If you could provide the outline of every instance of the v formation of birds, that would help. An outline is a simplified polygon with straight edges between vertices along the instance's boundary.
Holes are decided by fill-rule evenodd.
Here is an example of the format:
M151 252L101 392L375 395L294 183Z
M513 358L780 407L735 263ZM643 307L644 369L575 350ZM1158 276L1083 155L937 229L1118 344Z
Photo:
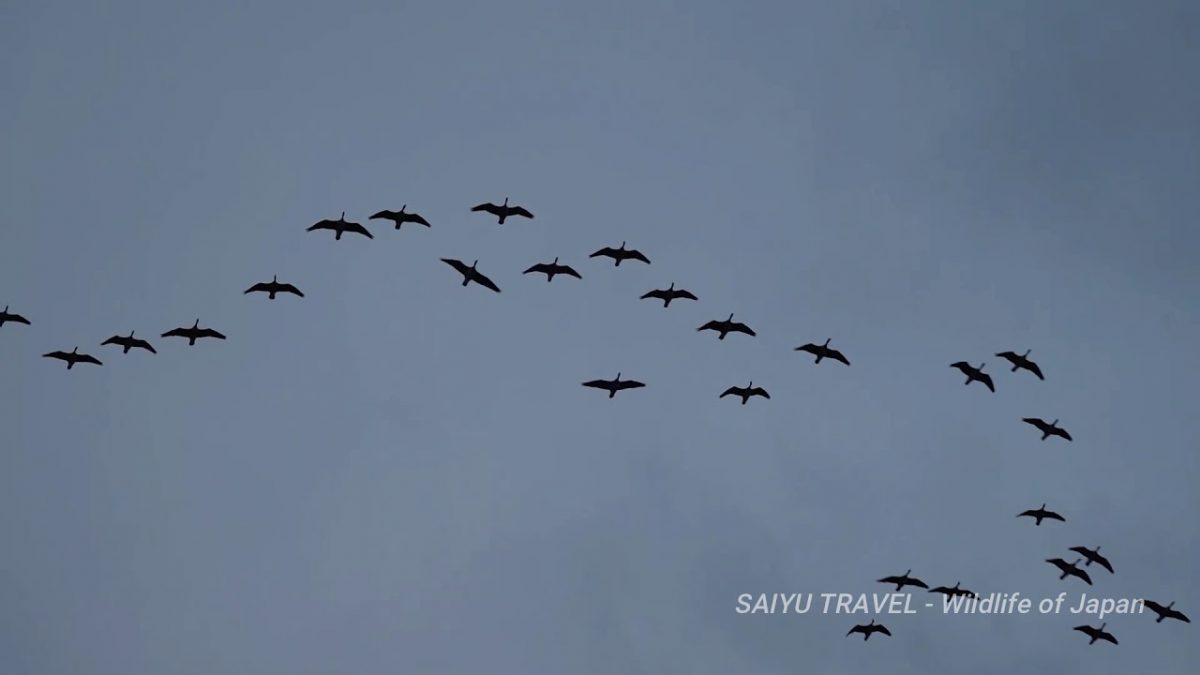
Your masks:
M1060 581L1072 576L1091 586L1094 580L1088 571L1102 568L1112 575L1115 567L1100 551L1100 547L1073 546L1067 549L1077 556L1072 562L1058 556L1044 561L1057 569ZM908 569L904 574L884 577L876 581L895 585L898 592L908 585L951 597L976 595L959 584L931 588ZM440 259L462 276L462 287L473 283L500 294L500 286L478 269L478 259L469 264L456 258ZM375 236L361 223L346 220L344 211L338 219L323 219L306 228L308 232L330 230L339 241L347 232L371 239ZM199 317L190 325L173 328L160 334L161 338L178 337L192 346L205 339L225 340L227 336L210 327L201 327ZM612 259L614 268L628 261L651 265L649 257L623 241L619 247L603 246L588 257ZM746 323L734 320L732 312L724 319L712 319L695 330L714 332L720 341L735 333L754 338L758 334ZM254 282L243 294L263 294L271 301L282 295L305 297L300 288L273 275L271 281ZM469 211L490 214L501 224L514 217L534 219L532 212L505 199L501 205L486 202L473 207ZM623 379L619 371L613 379L596 379L583 382L583 386L604 391L610 400L622 391L644 388L647 384L633 379ZM849 367L850 360L826 339L822 344L806 343L794 349L812 356L814 365L829 359ZM985 370L986 362L976 366L966 360L949 364L965 376L964 386L977 383L995 393L995 381ZM558 275L582 279L582 274L556 257L553 261L532 264L522 274L542 274L549 283ZM421 214L407 211L407 203L398 211L380 210L368 219L391 221L397 231L405 224L433 227ZM98 344L119 347L125 355L135 348L153 354L159 353L150 341L130 331L127 335L115 334ZM1046 380L1041 367L1029 357L1028 349L1021 354L1005 350L994 354L1011 365L1010 372L1025 370L1040 380ZM647 291L639 299L662 300L664 310L678 300L699 301L697 295L672 283L667 288ZM55 350L42 356L65 362L68 371L78 364L103 365L102 360L75 347L70 351ZM768 390L749 381L746 386L730 385L718 398L733 397L745 406L754 397L770 400ZM1053 436L1068 441L1075 440L1055 419L1050 422L1036 416L1021 419L1041 432L1042 442ZM1144 606L1156 614L1156 623L1169 619L1190 623L1190 619L1170 603L1166 605L1144 599ZM1033 519L1035 527L1046 521L1066 522L1066 518L1043 505L1020 512L1016 517ZM1072 628L1090 637L1089 645L1101 640L1117 645L1117 639L1102 626L1083 625ZM872 619L870 623L853 626L847 634L862 634L865 642L874 634L893 635L888 628ZM6 306L0 312L0 329L7 324L32 325L30 320Z

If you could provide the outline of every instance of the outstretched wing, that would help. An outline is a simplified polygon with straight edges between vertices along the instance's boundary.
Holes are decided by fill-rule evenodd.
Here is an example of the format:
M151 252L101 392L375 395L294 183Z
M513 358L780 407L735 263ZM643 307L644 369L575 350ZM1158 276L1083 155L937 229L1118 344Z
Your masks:
M471 268L465 265L462 261L455 259L448 259L442 258L441 260L452 267L464 276L468 275Z
M697 331L708 330L720 330L722 326L721 322L714 320L710 320L710 321L698 328L697 327Z
M148 341L140 339L135 339L132 341L133 346L142 348L152 353L157 353L155 349Z
M5 314L7 315L2 315L4 320L0 320L0 323L6 322L10 322L19 323L26 325L31 325L29 320L22 316L18 314Z
M1031 517L1036 518L1040 515L1038 510L1026 510L1016 516L1017 517Z
M102 365L102 362L96 358L90 355L84 354L76 354L76 360L81 363L91 363L97 365Z
M741 387L733 386L723 392L719 397L720 398L730 395L741 395L742 391L740 388Z
M1043 428L1045 424L1044 420L1037 418L1022 418L1022 421L1026 423L1041 429Z
M820 354L820 348L816 345L811 343L807 343L803 345L795 348L794 351L801 351L810 353L816 355Z
M676 299L682 299L699 300L696 296L690 292L686 290L676 290L674 295Z
M489 202L477 205L471 208L471 212L486 212L498 216L500 213L500 208L496 205Z
M581 275L573 268L569 266L563 265L559 267L559 272L564 275L573 276L579 279L582 279Z
M610 247L605 247L600 249L589 255L589 257L596 257L600 256L615 257L617 254L617 250Z
M1073 568L1071 573L1079 577L1089 585L1093 585L1090 577L1086 571L1077 568Z
M888 629L884 626L880 624L875 627L876 632L878 632L890 636L892 635Z
M295 286L289 283L279 285L279 292L284 292L291 293L300 297L304 297L304 294Z
M861 633L866 634L867 630L865 626L860 625L856 625L849 630L846 636L856 633Z
M987 373L983 373L978 376L979 380L983 382L988 389L994 393L995 389L993 381L991 377Z
M971 366L966 362L961 361L950 364L950 367L958 369L963 372L967 373L971 370Z
M1066 522L1064 517L1057 513L1051 511L1047 511L1043 514L1043 518L1057 520L1062 522Z
M534 272L548 274L550 271L550 266L543 263L539 263L531 266L523 272L523 274L534 273Z
M926 583L919 579L910 577L906 584L918 587L927 589L929 588Z
M1157 614L1164 614L1166 611L1166 607L1154 601L1146 599L1143 602L1144 605L1149 608Z
M170 337L174 336L183 337L187 337L188 333L186 332L190 329L180 327L172 329L162 334L161 333L161 337Z
M70 355L67 353L60 350L57 350L52 352L44 354L43 357L58 359L63 360L67 360Z
M431 227L430 223L424 218L420 215L415 213L409 214L404 214L404 222L410 222L419 224L423 225L427 227Z
M477 283L497 293L501 292L500 288L489 278L476 270L472 276L472 277Z
M740 332L752 336L756 336L756 333L747 325L743 323L735 322L730 325L730 331Z
M326 219L324 219L308 227L306 231L310 231L325 229L335 230L339 221L337 221Z
M197 334L198 337L209 337L224 340L226 339L226 336L219 332L213 329L209 328L203 328L198 331Z
M1057 427L1053 433L1057 434L1063 438L1068 441L1073 441L1072 436L1065 430Z
M396 217L401 214L396 212L388 210L381 210L370 216L369 215L369 219L383 219L396 220Z
M591 381L583 382L581 386L603 389L607 390L611 389L614 385L613 381L602 380L593 380Z
M840 351L830 349L827 354L828 358L839 361L849 366L851 364L848 360Z
M640 388L645 386L645 384L641 382L633 380L622 380L617 384L617 388L621 390L628 389L636 388Z
M244 294L248 294L252 292L269 292L270 290L268 284L264 282L260 282L253 285L249 288L244 291Z
M646 299L653 298L666 300L666 292L661 290L652 290L640 296L640 299Z
M532 219L534 218L534 215L529 211L523 207L517 206L509 208L509 215L517 215Z
M1097 564L1105 568L1111 573L1115 573L1115 572L1109 560L1103 556L1098 553L1093 553L1092 558Z
M651 261L643 254L639 251L635 249L630 249L626 251L626 258L634 260L639 260L649 265Z
M1035 362L1029 361L1026 368L1036 375L1040 380L1044 380L1044 376L1040 368Z
M343 226L344 231L357 233L367 237L373 240L373 236L362 224L354 222L345 222Z
M101 342L102 346L106 345L115 344L120 345L124 339L123 336L117 336L115 335Z
M763 397L767 399L771 399L769 393L764 389L760 387L756 387L750 391L750 395L758 395Z

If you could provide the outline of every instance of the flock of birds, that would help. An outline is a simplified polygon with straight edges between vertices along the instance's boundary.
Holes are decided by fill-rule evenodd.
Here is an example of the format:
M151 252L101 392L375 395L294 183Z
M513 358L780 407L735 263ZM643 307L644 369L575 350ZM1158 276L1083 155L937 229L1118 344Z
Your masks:
M1075 546L1068 549L1081 557L1069 563L1061 557L1045 560L1060 571L1060 580L1073 575L1092 586L1092 578L1078 564L1086 559L1085 567L1095 564L1113 574L1111 562L1099 553L1100 547ZM976 593L961 587L958 581L953 587L941 586L930 589L926 582L911 576L911 568L902 575L880 578L878 582L895 585L898 592L908 585L950 597L963 596L974 598ZM468 265L460 259L441 258L461 275L463 288L473 283L497 293L502 292L497 284L478 269L478 259ZM347 232L373 239L372 233L361 223L347 221L344 211L338 219L322 219L306 229L310 232L324 230L332 231L337 241ZM708 321L695 330L715 332L719 341L734 333L754 337L758 334L744 322L735 321L732 312L726 319ZM501 225L513 217L534 218L534 214L522 206L510 205L507 196L502 204L482 203L469 210L493 215ZM226 336L214 329L200 326L197 318L191 327L178 327L162 333L161 337L176 337L187 340L190 347L205 338L225 340ZM626 247L624 240L618 248L604 247L590 254L590 258L606 257L612 259L615 268L627 260L650 264L650 259L640 251ZM261 293L274 301L281 293L303 298L305 294L293 284L280 282L275 275L270 282L254 283L243 294ZM380 210L368 219L391 221L397 231L406 223L433 227L420 213L408 212L406 203L399 211ZM830 346L831 338L821 344L807 343L794 349L814 356L814 365L828 359L849 366L851 362L842 352ZM582 382L583 386L606 391L610 400L620 391L646 387L642 381L622 379L619 371L613 380L598 379ZM578 271L555 258L552 262L531 265L523 274L543 274L549 283L558 275L583 279ZM672 283L668 288L648 291L639 298L661 300L665 309L677 300L698 301L697 295ZM1029 358L1030 349L1021 354L1005 350L994 355L1011 363L1011 371L1027 370L1041 380L1046 379L1039 365ZM154 345L131 332L127 335L113 335L99 344L119 346L126 355L134 348L157 354ZM950 364L965 375L965 386L977 381L995 393L995 385L991 376L984 372L985 362L975 367L965 360ZM78 364L102 365L101 361L92 355L79 352L77 345L71 352L53 351L42 356L65 362L68 371ZM767 390L751 381L745 386L731 386L718 397L735 396L744 406L753 397L771 398ZM1022 421L1040 430L1043 442L1053 435L1072 442L1072 436L1055 421L1029 417ZM1145 600L1143 604L1158 615L1156 623L1168 618L1190 623L1188 617L1172 606ZM1038 508L1024 511L1016 516L1033 518L1037 527L1046 519L1066 522L1063 516L1047 509L1044 503ZM892 636L888 628L872 619L869 624L853 626L846 636L860 632L866 640L876 633ZM1090 636L1090 644L1102 639L1117 644L1117 638L1100 627L1083 625L1073 628ZM32 325L28 319L6 307L0 313L0 328L7 323Z

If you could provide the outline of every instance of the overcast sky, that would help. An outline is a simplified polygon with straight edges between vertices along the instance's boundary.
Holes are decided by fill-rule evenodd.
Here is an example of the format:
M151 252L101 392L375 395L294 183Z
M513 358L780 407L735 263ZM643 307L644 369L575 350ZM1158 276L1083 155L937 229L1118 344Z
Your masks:
M843 638L864 616L736 614L741 592L887 592L875 579L909 569L927 582L1043 598L1087 588L1042 561L1100 544L1117 574L1092 569L1096 596L1154 599L1200 616L1195 570L1200 550L1200 426L1193 380L1200 367L1200 191L1200 9L1188 2L381 2L11 2L0 7L0 301L34 322L0 329L0 672L34 675L320 675L332 673L496 674L1190 672L1200 655L1195 627L1146 615L1107 618L1121 645L1087 645L1082 616L882 616L894 637ZM356 220L403 204L429 218L432 229L370 221L375 240L304 230L322 217ZM500 225L469 207L507 197L537 214ZM504 292L468 286L439 257L475 260ZM157 335L197 319L229 336L195 345ZM694 328L732 312L759 332L719 340ZM813 363L793 347L829 337L854 364ZM611 399L579 383L620 373L649 385ZM1047 380L1009 371L993 352L1031 349ZM271 301L241 291L276 274L307 294ZM625 240L653 261L620 265L586 255ZM70 370L40 354L77 345L105 362ZM674 282L701 298L664 308L638 295ZM520 271L558 256L584 276L546 281ZM1042 441L1022 416L1057 417L1076 439ZM124 354L99 342L134 329L160 352ZM947 367L959 359L988 363L995 395ZM719 393L752 380L772 394L743 406ZM1068 519L1036 526L1014 514L1045 502Z

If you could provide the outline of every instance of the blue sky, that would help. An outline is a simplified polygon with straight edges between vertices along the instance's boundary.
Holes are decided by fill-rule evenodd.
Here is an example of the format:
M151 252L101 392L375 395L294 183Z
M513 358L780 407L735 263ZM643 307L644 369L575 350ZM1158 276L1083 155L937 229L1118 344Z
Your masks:
M1098 575L1095 595L1173 600L1195 616L1200 426L1190 380L1200 366L1196 229L1200 101L1194 82L1200 15L1191 3L1041 2L669 3L88 3L43 1L1 7L0 301L34 322L0 328L0 426L0 671L27 673L703 673L1184 672L1200 655L1191 626L1132 615L1108 620L1121 645L1087 645L1072 616L886 617L893 639L842 639L863 616L743 616L734 612L738 593L886 591L872 580L909 569L928 582L1038 597L1081 590L1042 560L1100 544L1118 572ZM352 221L406 203L434 224L395 231L373 221L374 241L303 230L344 210ZM194 346L152 336L198 319L230 338ZM538 216L500 225L468 208L507 196ZM438 257L476 260L504 293L468 287ZM649 384L610 401L578 383L618 372ZM274 274L301 287L306 299L243 297L241 290ZM586 254L625 239L654 262L613 267ZM855 365L813 364L793 346L830 337ZM694 327L732 312L760 333L720 341ZM998 391L963 386L950 361L987 361ZM1029 349L1048 379L1008 372L992 352ZM106 363L67 371L39 354L78 345ZM1041 442L1022 416L1059 417L1076 442ZM520 270L556 256L584 275L547 283ZM161 353L125 355L98 342L134 329ZM674 281L701 299L669 307L637 297ZM718 393L752 379L773 395L743 407ZM1037 527L1012 515L1045 502L1069 520Z

